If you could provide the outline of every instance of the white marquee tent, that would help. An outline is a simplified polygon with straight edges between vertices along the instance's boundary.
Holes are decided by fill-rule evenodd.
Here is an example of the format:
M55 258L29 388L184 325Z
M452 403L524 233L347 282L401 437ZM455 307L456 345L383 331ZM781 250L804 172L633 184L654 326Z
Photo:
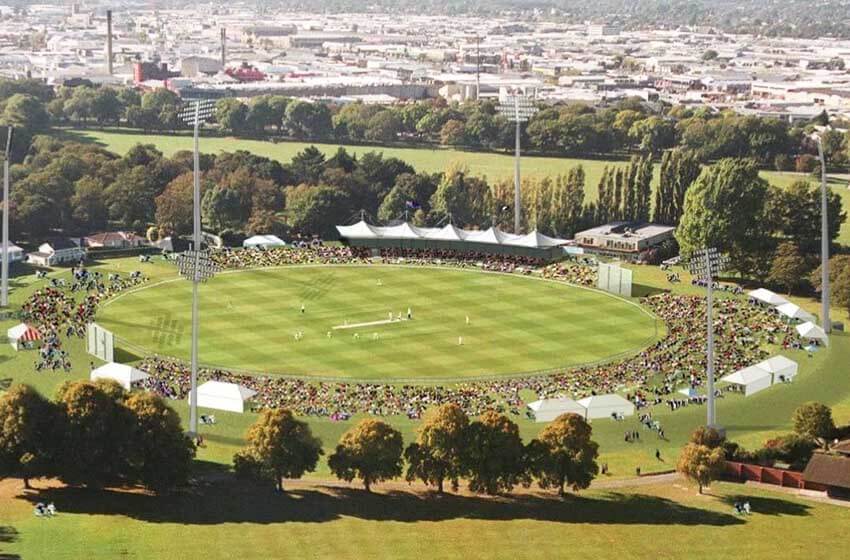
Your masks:
M765 288L760 288L747 293L749 298L770 306L778 306L790 303L787 299Z
M93 370L90 375L90 379L94 381L98 379L111 379L116 381L129 391L133 384L144 380L150 377L147 373L128 365L110 362Z
M539 400L528 404L528 408L533 412L536 422L550 422L562 414L570 413L574 413L584 417L586 416L586 410L582 405L570 398L553 398Z
M7 330L7 338L12 347L17 351L27 346L27 344L41 339L41 335L37 329L24 323L21 323L13 327L12 327Z
M430 228L414 226L406 222L393 226L377 226L371 225L362 220L350 226L335 226L342 238L350 240L423 240L446 241L461 241L491 245L498 245L539 249L546 249L567 244L570 240L547 237L536 230L524 235L518 235L502 231L497 228L492 227L486 230L463 230L449 224L441 228Z
M773 384L773 376L770 372L755 366L751 366L742 369L721 378L722 381L742 386L744 390L744 395L749 396L767 388Z
M201 407L234 412L243 413L245 409L245 402L255 395L257 392L237 384L215 381L208 381L197 388L198 397L198 406ZM189 399L191 405L191 393Z
M814 322L817 318L815 316L801 308L797 305L789 302L790 303L783 304L776 307L776 311L781 315L791 320Z
M630 416L634 415L635 407L633 403L621 396L614 394L607 394L587 397L577 402L586 409L586 419L611 418L614 413L625 416Z
M798 363L782 355L777 355L757 364L756 367L769 372L773 375L773 384L789 381L797 375L798 369Z
M796 330L801 337L805 339L818 341L828 346L828 337L822 328L809 321L796 326Z
M243 248L259 248L266 249L278 247L285 247L286 243L278 237L274 235L256 235L243 240Z

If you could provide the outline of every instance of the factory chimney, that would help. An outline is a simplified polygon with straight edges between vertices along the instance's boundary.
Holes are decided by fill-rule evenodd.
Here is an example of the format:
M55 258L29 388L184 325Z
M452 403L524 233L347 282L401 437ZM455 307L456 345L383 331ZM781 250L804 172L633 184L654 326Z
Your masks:
M112 18L112 11L108 10L106 13L107 21L107 71L109 75L113 75L113 41Z
M221 60L222 70L226 69L227 61L227 37L226 28L222 26L221 31Z

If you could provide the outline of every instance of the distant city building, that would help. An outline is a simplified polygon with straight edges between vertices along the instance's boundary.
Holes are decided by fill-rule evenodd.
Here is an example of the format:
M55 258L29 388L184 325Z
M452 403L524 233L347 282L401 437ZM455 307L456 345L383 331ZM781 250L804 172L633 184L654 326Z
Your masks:
M164 81L174 77L180 76L180 72L175 72L169 71L167 63L161 62L136 62L133 66L134 83L140 83L153 80L158 81Z
M185 77L197 77L203 75L214 75L221 71L223 67L220 59L208 57L193 56L182 59L181 64L181 75Z
M587 34L592 37L597 37L616 36L620 34L619 28L615 26L604 24L590 24L587 28Z

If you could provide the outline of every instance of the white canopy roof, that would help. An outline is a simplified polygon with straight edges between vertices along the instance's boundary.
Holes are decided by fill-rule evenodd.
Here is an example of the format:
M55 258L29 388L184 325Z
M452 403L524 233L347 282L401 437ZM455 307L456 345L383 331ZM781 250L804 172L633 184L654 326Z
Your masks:
M528 404L528 408L534 411L536 422L548 422L553 420L562 414L571 413L577 414L583 417L586 415L586 409L573 399L562 397L558 398L542 399Z
M341 237L360 239L374 239L380 237L374 230L372 226L361 220L355 224L348 226L336 226Z
M520 235L504 232L494 227L484 230L463 230L449 224L441 228L427 228L414 226L406 222L394 226L384 227L371 225L362 220L353 225L347 226L337 226L337 230L340 236L347 239L379 239L400 240L419 239L426 240L459 241L496 245L502 245L542 249L560 246L566 244L568 240L545 236L535 230L525 235Z
M99 379L111 379L116 381L129 391L133 383L145 380L150 377L147 373L128 365L110 362L92 371L89 378L93 381Z
M812 322L816 319L814 315L804 310L797 305L789 302L790 303L783 304L776 307L776 311L787 318L795 320L808 321Z
M766 377L770 377L772 382L772 374L769 372L756 366L750 366L725 376L720 380L730 383L742 385L748 385L757 382Z
M612 413L616 413L626 415L633 415L635 407L632 402L617 394L607 394L587 397L578 401L578 403L587 409L587 418L603 418L610 417Z
M429 239L451 241L461 241L465 238L463 236L465 232L451 224L448 224L441 229L431 228L430 230L426 230L426 237Z
M256 394L257 392L237 384L217 381L208 381L198 387L198 406L203 407L236 412L244 412L244 402L248 400Z
M266 247L282 247L287 245L282 239L274 235L256 235L243 240L243 246L244 248L261 246Z
M819 340L825 344L828 344L828 337L822 328L809 321L796 326L796 330L801 337L807 339Z
M770 387L774 381L772 373L757 366L750 366L725 376L720 380L739 385L743 387L745 396L749 396Z
M792 370L796 373L798 367L798 363L782 355L778 355L756 364L756 367L775 374L784 373Z
M789 301L783 297L765 288L761 288L748 292L748 296L761 302L773 306L777 306L789 303Z

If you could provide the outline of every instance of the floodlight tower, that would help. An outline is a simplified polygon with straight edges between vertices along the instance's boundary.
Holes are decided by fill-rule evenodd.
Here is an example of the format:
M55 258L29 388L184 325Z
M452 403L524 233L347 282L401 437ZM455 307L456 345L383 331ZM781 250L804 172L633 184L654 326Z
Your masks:
M821 280L822 318L822 328L827 335L831 332L832 325L830 319L830 309L829 262L828 202L827 189L826 161L822 142L822 138L820 134L815 134L814 137L817 143L821 167L821 264L822 276Z
M178 269L180 274L193 281L192 308L192 325L189 434L193 437L197 434L197 384L198 362L199 312L199 284L212 277L218 269L202 250L200 201L199 129L201 125L212 116L215 108L214 102L207 100L197 100L187 105L179 114L182 121L193 126L193 174L194 178L193 195L193 239L192 248L178 257Z
M726 267L728 263L728 257L719 253L716 248L707 248L694 252L689 262L690 272L696 277L705 281L707 292L706 312L707 318L707 406L707 426L720 429L716 422L714 384L714 333L712 313L713 309L713 286L714 280Z
M515 123L516 127L515 136L515 169L514 234L520 233L521 203L521 184L520 169L521 147L521 124L528 121L537 111L532 98L519 93L507 95L500 99L498 111L510 121Z
M2 221L2 263L0 266L2 279L0 289L0 307L6 308L9 304L9 224L10 216L9 212L10 202L10 155L13 133L13 126L7 127L7 138L4 157L3 198Z

